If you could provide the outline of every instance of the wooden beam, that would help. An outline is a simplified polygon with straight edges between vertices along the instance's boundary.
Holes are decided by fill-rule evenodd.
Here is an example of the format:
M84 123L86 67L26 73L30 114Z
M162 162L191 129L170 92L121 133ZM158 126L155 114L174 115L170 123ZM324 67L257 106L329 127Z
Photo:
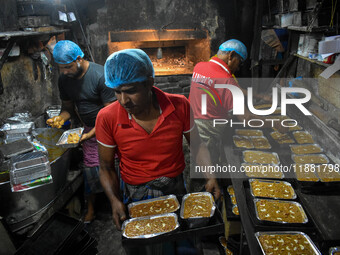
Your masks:
M202 30L180 29L177 30L145 30L123 31L118 31L116 32L111 30L110 35L111 42L118 42L139 41L157 41L180 40L186 40L207 39L207 32Z

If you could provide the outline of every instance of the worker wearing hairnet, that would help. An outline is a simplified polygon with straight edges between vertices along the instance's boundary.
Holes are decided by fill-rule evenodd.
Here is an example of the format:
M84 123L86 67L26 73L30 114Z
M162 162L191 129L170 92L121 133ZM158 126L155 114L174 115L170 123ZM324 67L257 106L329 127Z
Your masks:
M60 97L62 101L62 107L60 115L47 120L47 124L53 127L60 128L64 122L70 119L73 114L77 115L84 126L84 133L80 139L82 145L84 157L83 161L84 165L84 170L85 194L87 198L87 212L84 219L85 222L91 222L94 218L94 207L95 193L101 192L102 188L99 179L99 162L97 144L95 137L95 120L100 109L111 103L115 100L114 91L105 85L104 70L103 66L88 61L83 58L84 54L78 45L71 41L64 40L58 42L55 46L53 52L53 57L59 68L60 74L58 82Z
M233 85L241 89L233 73L238 71L240 67L247 58L247 48L240 40L232 39L221 44L216 56L212 57L208 62L200 62L194 67L189 97L191 106L193 110L193 115L201 137L206 144L210 153L213 164L226 164L224 155L224 151L221 143L222 139L225 134L227 125L214 125L212 120L217 119L229 120L232 116L233 104L233 97L229 89L215 88L215 84L226 84ZM251 114L245 106L245 114L236 116L241 124L245 120L252 118L260 119L260 117ZM191 191L199 190L203 184L196 181L189 185ZM202 97L206 97L206 108L202 110ZM286 130L276 123L274 127L278 127L282 132Z
M121 222L127 218L125 203L171 194L182 194L186 193L183 182L182 172L185 166L182 146L183 134L188 141L196 144L197 151L192 152L203 165L210 161L206 148L200 141L197 129L190 117L191 109L188 101L184 96L166 93L154 86L154 71L151 61L144 51L137 49L129 49L113 53L107 60L105 64L105 73L106 85L114 89L116 93L117 101L99 112L96 123L96 131L100 160L100 180L111 203L113 218L117 228L120 229ZM215 197L220 197L220 191L215 178L207 175L206 190L214 193ZM114 169L114 156L116 152L120 160L120 170L122 195L121 196L119 179Z

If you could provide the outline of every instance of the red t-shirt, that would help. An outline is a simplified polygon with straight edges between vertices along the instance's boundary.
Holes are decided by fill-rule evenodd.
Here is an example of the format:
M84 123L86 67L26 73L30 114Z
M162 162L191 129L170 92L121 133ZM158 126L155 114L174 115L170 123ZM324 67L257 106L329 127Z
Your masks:
M233 100L232 95L229 89L214 88L214 84L231 84L239 87L232 75L226 63L222 60L214 56L209 62L201 62L196 65L193 71L190 93L189 97L191 106L194 114L194 119L221 119L228 118L228 113L233 107ZM202 94L207 94L207 102L206 115L202 115ZM212 96L212 97L207 93L209 92Z
M152 88L155 93L161 110L161 114L155 126L153 131L149 134L139 125L135 121L117 101L102 109L98 114L96 122L96 137L98 142L104 146L109 147L115 147L120 161L120 166L121 176L124 182L133 185L139 185L163 176L170 177L177 177L184 169L185 165L182 147L183 134L191 131L194 125L193 121L190 120L190 114L192 113L189 102L184 96L165 93L155 87Z

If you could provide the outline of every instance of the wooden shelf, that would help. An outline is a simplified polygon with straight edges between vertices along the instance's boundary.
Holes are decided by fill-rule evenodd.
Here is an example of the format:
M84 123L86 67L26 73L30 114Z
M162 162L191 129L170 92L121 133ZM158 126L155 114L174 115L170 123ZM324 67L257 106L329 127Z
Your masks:
M327 26L315 27L311 27L310 31L309 29L308 31L308 26L294 26L282 27L275 25L271 26L262 26L263 29L287 29L292 31L305 32L312 32L316 33L325 32L335 32L335 28L332 28Z
M11 39L12 38L34 37L38 36L49 35L54 35L63 33L69 31L69 29L58 29L60 30L44 31L14 31L0 32L0 39L7 40Z
M289 30L303 32L333 32L334 30L335 29L327 26L315 27L311 27L309 31L307 26L288 26L287 29Z
M312 63L322 66L326 68L332 65L328 64L327 64L317 60L311 59L307 57L306 57L296 54L293 55L299 58L303 59Z

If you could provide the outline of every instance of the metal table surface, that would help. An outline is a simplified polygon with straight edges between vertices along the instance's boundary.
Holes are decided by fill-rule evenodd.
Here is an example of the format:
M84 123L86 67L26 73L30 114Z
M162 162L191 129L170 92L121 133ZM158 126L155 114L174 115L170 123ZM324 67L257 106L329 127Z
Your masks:
M262 254L261 250L254 234L255 230L251 219L248 211L246 199L243 188L243 182L245 179L239 177L241 176L236 176L231 173L231 177L232 185L234 189L237 203L241 220L243 230L245 234L250 253L254 255ZM240 166L240 158L234 154L233 148L230 142L226 141L224 148L227 160L229 165L236 166L239 170Z
M332 192L324 193L316 191L314 193L308 194L302 191L300 186L296 180L290 179L292 176L287 176L290 182L296 184L296 192L300 202L310 216L310 221L313 222L317 239L312 238L314 242L317 241L319 248L322 253L328 253L328 248L340 242L340 219L339 215L340 205L340 193L333 194ZM262 254L256 238L254 234L256 232L254 223L249 212L244 186L244 181L249 179L241 178L240 174L230 173L232 184L234 189L243 229L247 242L249 248L250 254ZM241 164L239 155L232 146L231 138L230 137L224 140L224 149L228 164L235 166L239 170ZM287 153L286 149L282 148L281 151L277 148L274 149L279 155L282 164L287 165L292 164L290 157ZM299 231L298 227L296 230Z

